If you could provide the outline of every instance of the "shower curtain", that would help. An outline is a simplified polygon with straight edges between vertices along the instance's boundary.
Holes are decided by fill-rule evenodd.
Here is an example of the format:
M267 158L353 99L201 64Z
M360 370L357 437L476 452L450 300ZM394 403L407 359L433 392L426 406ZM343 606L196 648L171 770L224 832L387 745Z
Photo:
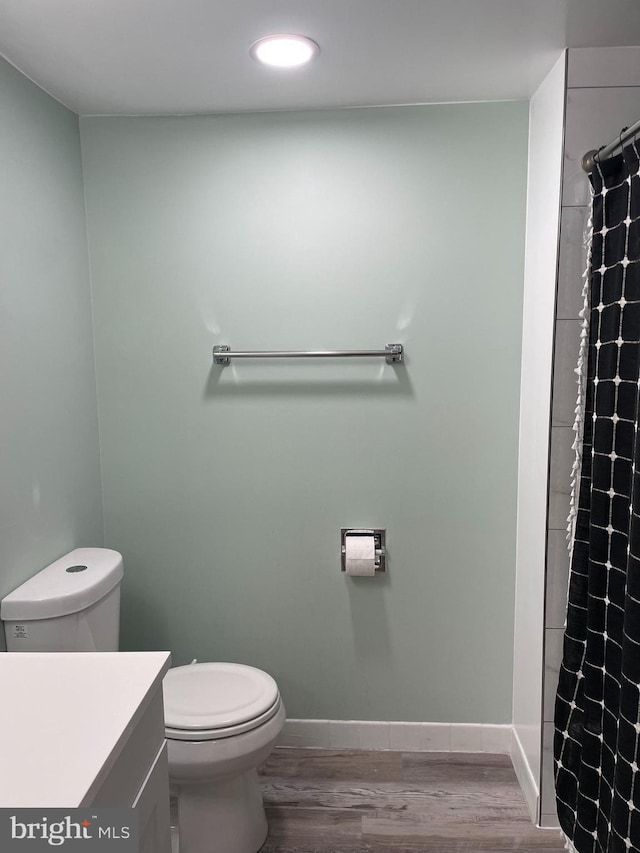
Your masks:
M638 422L640 379L640 162L635 142L616 158L597 166L592 176L592 230L589 268L587 275L582 354L579 371L583 373L576 422L578 434L574 485L575 507L572 511L571 562L568 606L563 655L556 700L554 749L558 816L570 850L580 853L621 853L640 850L640 462Z

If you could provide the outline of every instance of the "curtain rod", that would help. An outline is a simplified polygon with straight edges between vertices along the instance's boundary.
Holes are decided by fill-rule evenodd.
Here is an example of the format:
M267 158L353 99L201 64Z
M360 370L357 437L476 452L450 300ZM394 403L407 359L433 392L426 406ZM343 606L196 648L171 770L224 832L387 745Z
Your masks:
M590 150L582 157L582 167L585 172L590 173L594 170L596 163L607 159L618 149L623 147L626 142L637 134L640 129L640 120L627 128L623 128L618 137L608 145L597 150Z

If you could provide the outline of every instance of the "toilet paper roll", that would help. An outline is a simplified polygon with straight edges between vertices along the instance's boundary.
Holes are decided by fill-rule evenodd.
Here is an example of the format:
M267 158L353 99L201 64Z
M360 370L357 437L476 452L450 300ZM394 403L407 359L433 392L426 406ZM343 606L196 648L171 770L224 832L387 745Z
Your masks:
M345 570L347 575L356 576L373 576L375 573L375 542L373 536L359 535L350 536L348 534L345 538Z

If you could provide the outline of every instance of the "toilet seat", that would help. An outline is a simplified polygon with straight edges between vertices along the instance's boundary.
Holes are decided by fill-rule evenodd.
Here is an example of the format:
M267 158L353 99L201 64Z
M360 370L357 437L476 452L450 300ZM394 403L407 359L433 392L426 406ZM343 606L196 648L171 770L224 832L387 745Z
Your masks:
M273 706L257 718L237 725L215 729L181 729L165 725L165 737L169 740L200 741L221 739L248 732L264 724L277 714L281 706L281 701L279 696Z
M226 738L252 730L265 723L277 713L281 704L277 684L271 676L256 668L240 664L217 663L198 663L171 669L165 677L163 683L166 737L170 739L196 741Z

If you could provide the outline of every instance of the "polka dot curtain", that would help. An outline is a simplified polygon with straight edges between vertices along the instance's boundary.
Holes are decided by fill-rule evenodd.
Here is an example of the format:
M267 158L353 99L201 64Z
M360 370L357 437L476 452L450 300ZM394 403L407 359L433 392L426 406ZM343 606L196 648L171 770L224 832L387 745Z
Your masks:
M567 619L555 714L555 767L558 816L570 850L580 853L623 853L640 850L640 499L640 450L638 446L638 406L640 390L640 163L636 144L626 148L621 156L597 166L591 179L593 184L591 253L587 281L583 360L586 373L580 386L585 390L578 407L579 421L575 494L577 498L572 524L571 565Z

